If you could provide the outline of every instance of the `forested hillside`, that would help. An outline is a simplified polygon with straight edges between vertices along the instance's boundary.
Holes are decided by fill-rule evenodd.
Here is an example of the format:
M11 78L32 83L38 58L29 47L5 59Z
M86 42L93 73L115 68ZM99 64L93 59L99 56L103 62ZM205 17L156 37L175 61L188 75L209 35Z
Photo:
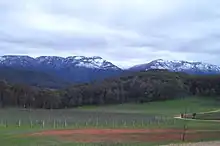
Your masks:
M181 98L192 95L207 96L216 97L220 95L220 75L190 75L182 73L170 72L166 70L150 70L146 72L128 73L120 77L108 79L102 81L90 83L74 85L62 90L58 90L42 89L42 88L11 84L4 81L0 82L0 106L3 107L11 106L31 108L68 108L85 105L101 105L105 104L134 103L139 103L162 100L165 100L177 98Z
M38 71L35 71L26 69L18 68L4 67L0 67L0 80L4 80L11 83L22 84L26 84L26 85L51 88L61 88L66 87L71 84L67 81L62 79L57 76L50 74Z

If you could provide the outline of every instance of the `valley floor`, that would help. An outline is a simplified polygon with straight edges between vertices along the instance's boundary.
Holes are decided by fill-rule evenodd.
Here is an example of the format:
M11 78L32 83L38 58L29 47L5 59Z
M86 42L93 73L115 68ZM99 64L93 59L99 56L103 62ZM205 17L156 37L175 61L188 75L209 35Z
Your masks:
M209 98L195 97L189 97L189 98L159 102L155 102L143 104L130 104L114 105L95 107L97 106L85 106L80 108L72 109L47 110L39 109L18 109L8 108L0 109L0 141L1 145L12 146L70 146L100 146L104 143L118 142L122 145L143 146L163 145L176 142L178 143L182 142L183 129L187 124L187 131L184 132L185 140L189 142L206 141L211 141L220 140L220 126L216 122L200 120L187 120L174 119L172 115L178 115L187 109L187 113L198 113L208 111L214 111L219 109L219 103ZM200 145L207 145L211 146L220 145L220 142L197 143ZM184 146L198 146L194 144L185 144ZM197 115L204 118L205 114ZM94 144L90 144L91 141L96 143ZM86 140L90 140L86 144ZM216 111L213 116L216 116Z

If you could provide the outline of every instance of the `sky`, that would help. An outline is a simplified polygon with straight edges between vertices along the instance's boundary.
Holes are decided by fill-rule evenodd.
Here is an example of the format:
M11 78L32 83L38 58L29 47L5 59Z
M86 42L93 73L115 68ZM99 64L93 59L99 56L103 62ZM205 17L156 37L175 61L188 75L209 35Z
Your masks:
M134 65L146 63L155 59L201 61L219 65L220 51L220 0L0 0L0 55L27 55L35 57L44 55L53 56L99 56L123 68Z

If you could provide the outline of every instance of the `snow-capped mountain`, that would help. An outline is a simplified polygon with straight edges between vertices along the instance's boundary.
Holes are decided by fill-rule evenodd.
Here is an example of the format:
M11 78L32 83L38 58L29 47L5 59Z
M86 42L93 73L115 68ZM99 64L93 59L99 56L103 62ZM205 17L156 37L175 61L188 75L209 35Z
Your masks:
M131 70L135 71L142 70L159 69L166 69L172 71L178 72L182 72L198 74L213 74L220 73L220 66L210 64L206 63L198 62L190 62L178 60L168 61L170 60L157 59L159 60L155 60L149 63L134 66L128 69Z
M27 56L18 56L8 55L6 56L1 56L0 59L0 67L4 67L17 68L25 70L43 72L61 78L66 81L75 83L78 82L85 82L97 80L102 79L116 75L120 74L122 71L122 69L98 56L91 57L77 56L72 56L64 58L65 57L51 56L43 56L35 58L34 58Z
M18 56L9 55L5 56L1 56L0 59L0 65L3 66L1 65L12 67L16 66L16 67L20 66L21 67L34 67L41 66L59 69L61 68L70 67L81 67L93 69L101 69L105 70L109 69L120 70L120 68L105 60L100 57L96 56L92 57L76 56L66 57L66 58L55 56L42 56L35 58L34 58L27 56Z
M16 69L29 71L29 75L33 73L38 72L35 76L41 76L43 73L53 77L64 81L70 83L79 83L105 79L106 78L119 75L128 71L140 71L154 69L166 69L172 71L179 72L183 72L195 74L220 74L220 66L199 62L191 62L174 60L174 61L163 60L161 59L155 60L149 63L138 65L132 67L127 70L123 70L118 67L110 62L107 61L100 57L96 56L92 57L76 56L72 56L64 58L65 57L51 56L43 56L35 58L27 56L18 56L9 55L5 56L0 56L0 72L2 68L8 70L7 67Z
M3 66L1 65L8 66L16 66L27 67L36 66L36 62L37 63L34 58L27 56L20 56L8 55L6 56L1 56L0 59L0 65Z

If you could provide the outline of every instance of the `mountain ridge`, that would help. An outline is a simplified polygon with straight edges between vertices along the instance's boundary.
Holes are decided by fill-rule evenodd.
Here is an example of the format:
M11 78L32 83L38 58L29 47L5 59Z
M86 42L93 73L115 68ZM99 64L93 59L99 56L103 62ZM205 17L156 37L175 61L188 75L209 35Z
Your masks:
M51 76L53 76L61 79L64 81L72 83L79 83L88 82L105 79L106 78L118 75L122 72L124 72L120 68L108 61L98 56L89 57L81 56L71 56L67 57L51 56L41 56L34 58L34 57L18 55L6 55L0 57L0 67L9 67L13 68L39 72L45 73Z
M30 66L34 67L40 65L54 65L54 67L58 67L74 66L90 68L103 69L103 70L108 69L122 70L117 66L115 65L110 62L105 60L102 58L98 56L89 57L81 56L70 56L66 57L52 56L44 56L34 57L18 55L3 55L5 56L0 56L0 65L11 66L15 65L24 66Z
M136 65L132 67L131 67L127 70L136 71L144 70L146 71L152 69L166 69L170 71L181 72L183 72L195 74L215 74L220 73L220 66L215 65L207 63L201 62L194 62L179 60L170 60L156 59L158 60L154 60L148 63Z

